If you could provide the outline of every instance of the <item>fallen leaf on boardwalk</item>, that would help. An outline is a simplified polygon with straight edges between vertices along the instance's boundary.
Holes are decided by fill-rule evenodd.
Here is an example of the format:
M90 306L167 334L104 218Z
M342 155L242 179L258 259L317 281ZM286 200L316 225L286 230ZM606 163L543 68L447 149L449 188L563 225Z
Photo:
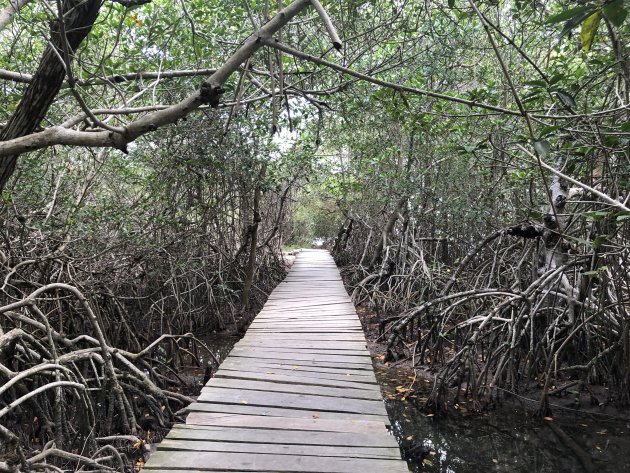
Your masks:
M273 372L266 372L266 374L270 374L271 375L276 373Z
M244 400L242 400L241 403L244 404L248 404L248 401Z
M320 414L318 413L313 413L312 416L315 420L316 419L320 418Z
M498 464L498 460L494 458L492 460L493 463Z
M542 418L547 421L552 421L553 419L552 417L546 416Z
M301 367L297 365L295 365L291 367L293 368L291 369L295 370Z
M406 439L407 441L411 441L413 439L413 435L409 435L411 436L407 436Z
M432 460L431 462L429 459L424 459L423 462L423 464L429 466L433 466Z
M428 417L432 417L435 415L432 413L430 413L425 415Z

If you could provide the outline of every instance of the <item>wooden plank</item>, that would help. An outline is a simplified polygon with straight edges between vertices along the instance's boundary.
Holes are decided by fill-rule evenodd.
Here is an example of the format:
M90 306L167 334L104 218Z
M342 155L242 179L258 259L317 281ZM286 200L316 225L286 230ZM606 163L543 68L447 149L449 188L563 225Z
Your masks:
M343 341L337 340L297 340L293 339L285 340L280 340L276 338L256 337L250 337L246 336L237 342L235 346L239 345L264 346L274 346L288 348L315 348L347 350L358 350L367 353L365 341L355 341L347 340Z
M341 375L345 380L360 381L360 380L377 383L373 372L369 370L355 369L348 367L336 367L316 366L305 364L297 365L293 365L289 363L273 363L234 357L228 359L222 364L220 369L238 370L247 370L245 371L259 370L262 372L275 372L279 370L293 372L297 374L301 372L309 373L308 377L313 373Z
M311 349L338 350L351 350L363 353L369 355L367 350L365 341L343 341L291 339L283 340L275 338L267 339L266 337L254 336L250 337L246 336L233 346L248 346L266 348L270 348L301 349L306 350Z
M383 430L381 434L348 432L332 432L279 429L264 430L248 428L234 427L227 429L219 427L176 424L169 434L169 438L180 440L194 440L232 442L243 442L277 444L310 445L351 447L372 447L399 448L394 438Z
M292 311L285 313L271 313L263 314L265 315L253 322L257 324L261 323L278 324L283 322L292 323L300 322L312 324L313 322L320 321L324 323L356 324L361 325L356 315L339 313L327 315L325 316L317 312L297 314L298 313Z
M383 431L383 423L379 421L355 420L346 420L319 418L292 418L235 414L204 412L196 412L189 413L186 419L186 425L219 426L223 428L242 427L248 428L263 429L298 430L309 431L370 433Z
M220 388L216 387L210 391L202 391L196 401L200 403L227 404L247 405L263 407L275 407L287 409L298 409L316 411L343 412L359 414L382 415L387 415L382 401L351 399L346 399L324 396L315 396L304 394L282 393L259 391L250 391Z
M296 361L286 360L249 358L241 357L235 355L227 359L224 363L226 367L241 369L250 369L254 367L266 370L272 370L276 368L303 371L327 372L332 373L352 375L358 375L362 374L370 379L374 378L372 367L368 365L355 364L342 366L337 365L331 362L317 362L305 360Z
M377 447L347 447L312 445L274 444L267 444L243 442L190 441L166 438L160 445L160 450L197 452L195 451L214 452L225 452L290 455L357 458L390 459L400 459L400 451L397 447L393 448Z
M254 334L285 334L289 333L294 334L307 334L311 335L326 334L338 335L340 331L335 329L328 329L324 328L318 329L302 329L298 328L292 329L290 328L262 329L253 328L248 331ZM363 337L363 333L360 329L354 330L350 330L346 329L342 332L344 336L350 336L355 333L357 336ZM356 338L358 341L360 338Z
M332 412L321 410L315 410L275 407L235 404L224 404L196 402L185 408L189 412L208 412L217 413L240 414L258 416L262 416L309 419L315 418L354 421L372 421L381 422L383 426L389 425L389 418L383 415L363 414L357 414L349 412Z
M320 386L253 380L243 380L224 378L215 378L210 380L202 390L203 393L216 387L235 389L278 392L329 396L334 397L353 399L359 399L382 400L380 392L376 390L356 389L345 387Z
M344 341L361 342L365 343L365 339L362 332L342 333L332 331L327 333L311 333L307 332L301 333L295 333L291 334L278 332L268 331L264 332L252 330L252 332L248 331L248 338L255 338L259 340L278 340L283 339L294 340L298 339L303 340L320 341Z
M371 361L372 357L366 351L355 346L344 346L340 344L336 346L318 346L314 344L307 346L300 347L294 346L288 346L281 342L279 343L241 343L234 346L240 350L250 349L252 350L272 352L285 352L294 353L331 355L363 357Z
M280 344L271 345L253 344L238 344L234 346L244 350L249 349L259 351L306 354L337 355L344 356L342 355L361 357L365 358L367 362L372 359L370 355L363 350L354 349L346 349L334 347L326 348L318 348L314 347L310 348L285 347Z
M220 471L275 472L336 473L408 473L407 469L400 460L366 459L350 458L320 457L265 454L253 454L222 452L197 452L193 455L189 452L163 451L158 450L143 469L148 471L163 470L168 471L188 469L194 469L200 471Z
M363 389L378 390L378 384L370 378L364 378L326 373L296 371L275 369L268 371L258 371L230 370L226 368L222 368L215 375L216 378L246 379L263 380L296 384L348 387L356 389Z
M257 320L252 323L250 327L259 325L264 326L274 326L295 325L316 326L327 325L342 328L346 327L357 328L361 328L362 326L358 320L354 319L337 317L328 319L321 317L314 317L309 319L304 317L286 318L288 317L281 317L279 318L268 319L262 318Z
M366 361L359 361L350 363L350 357L339 355L323 355L318 360L315 355L296 355L295 358L286 353L277 353L267 356L261 352L258 356L239 351L230 355L230 362L240 362L244 363L253 362L258 362L262 364L277 364L301 367L317 367L348 370L364 370L371 371L373 367L370 359L363 359ZM345 360L343 365L338 363L341 359Z
M272 322L261 322L249 325L249 330L258 331L270 331L273 333L278 333L284 330L295 331L306 331L310 333L326 332L339 333L350 333L357 332L363 335L363 329L361 325L357 323L340 322L323 322L296 320L298 321Z
M312 325L318 323L324 325L329 325L342 328L346 326L355 327L362 327L359 321L353 318L337 316L329 318L314 316L286 316L282 315L277 317L264 317L256 321L251 325L264 325L277 326L287 324L297 324Z
M294 363L298 364L304 361L323 362L330 362L338 364L356 365L356 364L368 366L371 370L372 366L371 358L367 356L342 355L332 354L306 353L292 352L272 351L260 349L247 349L235 348L230 352L230 356L271 360L273 359L288 360Z

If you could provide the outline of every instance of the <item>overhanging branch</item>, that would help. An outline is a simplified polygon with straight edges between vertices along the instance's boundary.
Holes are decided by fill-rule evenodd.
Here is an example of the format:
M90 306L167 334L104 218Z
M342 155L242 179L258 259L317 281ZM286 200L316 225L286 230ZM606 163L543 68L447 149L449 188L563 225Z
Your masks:
M123 134L106 131L83 132L65 129L59 126L50 128L44 131L5 141L0 143L0 157L10 156L59 144L93 147L111 147L126 151L126 145L139 137L163 126L177 122L202 105L218 106L223 90L223 85L227 80L240 66L244 62L263 46L262 38L270 38L310 4L310 0L296 0L279 12L257 32L251 35L235 53L203 83L201 89L182 101L165 109L152 112L127 125Z

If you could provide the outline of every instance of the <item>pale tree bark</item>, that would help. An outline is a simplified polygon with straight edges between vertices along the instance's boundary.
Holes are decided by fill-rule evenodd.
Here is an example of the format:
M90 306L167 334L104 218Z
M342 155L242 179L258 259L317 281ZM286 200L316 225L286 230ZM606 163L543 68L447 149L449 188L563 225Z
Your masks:
M0 31L4 30L11 22L14 16L27 4L33 0L9 0L8 4L5 8L0 11Z

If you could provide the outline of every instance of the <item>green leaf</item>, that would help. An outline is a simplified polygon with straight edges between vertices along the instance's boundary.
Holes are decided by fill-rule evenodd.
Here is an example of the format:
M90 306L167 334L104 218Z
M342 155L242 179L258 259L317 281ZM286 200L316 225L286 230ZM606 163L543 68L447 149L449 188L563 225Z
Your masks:
M541 158L545 158L546 157L550 150L550 146L549 142L545 140L540 140L542 141L538 141L534 142L534 147L536 151Z
M592 241L592 245L593 249L598 250L600 249L603 243L607 240L607 236L605 235L599 235Z
M576 107L576 104L574 99L572 95L567 92L563 90L555 90L553 91L563 103L566 107L572 108Z
M595 221L599 221L604 219L610 216L610 212L597 211L594 211L590 212L585 212L583 215L589 220Z
M548 135L561 128L560 124L555 126L548 126L544 127L540 130L539 137L540 138L542 138Z
M546 88L547 87L547 83L545 81L541 80L533 80L529 81L525 81L524 84L525 85L526 85L534 87L542 87Z
M613 0L612 2L608 3L602 7L602 11L607 20L608 20L614 25L618 27L622 25L628 14L627 10L624 6L624 0Z
M448 0L448 6L449 8L453 8L455 4L455 0Z
M582 42L582 47L584 51L590 51L594 38L598 28L601 21L602 14L601 10L597 10L597 11L590 15L582 24L580 37Z
M560 23L574 18L584 14L592 10L592 6L581 6L566 10L556 15L552 16L547 19L545 23L550 24Z
M628 121L620 126L620 130L623 132L627 132L630 131L630 121Z
M588 11L583 12L575 16L567 21L564 26L560 34L560 38L561 38L568 33L574 28L581 23L594 12L593 8Z
M564 74L558 73L560 74L556 74L549 79L549 85L553 85L563 80L567 79L567 76Z

